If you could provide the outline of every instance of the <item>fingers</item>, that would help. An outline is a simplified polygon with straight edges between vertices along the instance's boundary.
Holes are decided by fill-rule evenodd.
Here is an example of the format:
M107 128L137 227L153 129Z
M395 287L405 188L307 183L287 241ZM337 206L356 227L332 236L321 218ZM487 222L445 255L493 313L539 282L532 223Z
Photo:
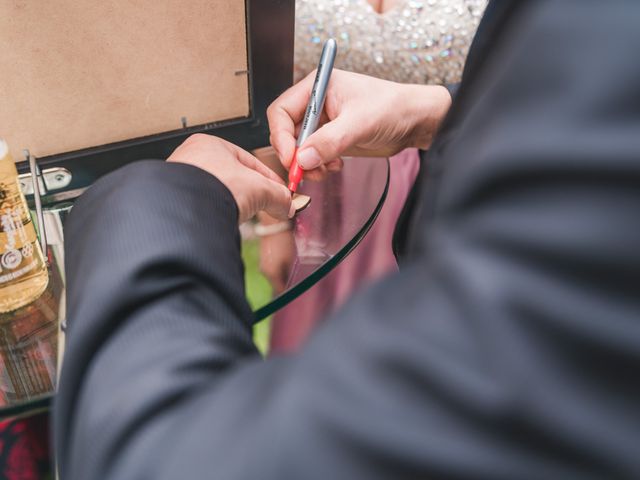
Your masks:
M325 164L311 170L304 171L304 176L305 180L316 181L316 182L325 180L329 173L333 173L341 171L344 165L344 161L340 158L332 160Z
M282 163L287 167L289 166L294 152L296 139L296 126L302 121L310 95L315 72L312 72L300 82L290 88L286 91L271 104L267 110L267 116L271 134L270 139L271 144L276 151Z
M281 178L255 157L246 151L224 140L209 135L194 135L189 138L173 152L168 161L186 163L200 168L215 176L229 189L235 200L239 210L239 223L244 222L263 209L276 218L283 219L292 217L295 211L291 204L291 194Z
M230 143L228 144L233 150L240 162L247 167L259 173L270 180L283 184L284 182L280 177L256 157L245 150Z
M271 133L269 140L283 166L287 169L290 167L295 149L296 139L295 137L287 132L281 131L275 133Z
M325 165L321 165L321 166L309 171L305 171L304 175L304 179L317 182L325 180L327 176L327 169Z
M330 161L326 164L327 170L327 171L332 172L337 172L341 171L344 165L342 158L337 158L335 159Z
M355 133L356 121L346 114L343 114L324 125L309 137L299 149L297 155L297 161L301 168L305 170L311 170L320 166L334 161L337 159L355 144L359 139Z
M295 209L291 203L291 193L285 185L283 180L275 173L254 156L248 152L232 144L230 144L234 149L239 160L243 165L252 170L255 175L260 177L255 180L259 186L257 190L259 197L254 214L260 211L265 211L272 216L281 219L292 218L295 213Z
M265 211L270 215L276 218L284 220L288 218L292 218L295 213L295 209L291 201L291 193L285 185L271 180L262 176L257 181L258 186L255 193L259 196L254 214L260 211Z

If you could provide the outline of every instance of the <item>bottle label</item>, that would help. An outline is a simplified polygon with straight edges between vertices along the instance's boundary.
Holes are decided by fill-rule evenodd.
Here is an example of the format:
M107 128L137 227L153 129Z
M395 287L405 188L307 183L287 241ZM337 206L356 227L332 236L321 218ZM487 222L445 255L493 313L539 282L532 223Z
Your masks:
M27 235L22 221L23 211L21 205L17 205L13 209L9 208L5 208L3 213L0 217L0 223L4 232L7 236L6 242L4 247L6 251L15 249L18 238L22 244L27 243Z
M25 198L20 189L16 167L11 157L6 150L6 144L0 140L0 150L4 145L5 155L0 151L0 321L5 318L1 314L14 311L32 302L43 294L49 282L47 264L39 245L36 232Z
M22 220L24 213L22 205L18 205L13 208L5 208L3 212L0 216L0 225L5 236L5 243L2 245L4 252L0 257L0 283L4 283L22 276L38 266L34 258L24 266L22 261L33 257L34 249L33 245L29 242L26 230Z

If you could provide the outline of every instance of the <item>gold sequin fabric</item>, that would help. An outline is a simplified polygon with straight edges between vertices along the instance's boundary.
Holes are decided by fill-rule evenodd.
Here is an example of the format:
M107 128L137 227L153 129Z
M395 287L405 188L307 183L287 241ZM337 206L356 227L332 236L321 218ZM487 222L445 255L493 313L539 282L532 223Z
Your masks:
M295 75L297 81L316 67L324 41L333 36L338 44L337 68L366 74L398 82L442 84L454 83L460 80L464 63L470 45L488 0L402 0L390 10L382 14L375 11L366 0L296 0Z

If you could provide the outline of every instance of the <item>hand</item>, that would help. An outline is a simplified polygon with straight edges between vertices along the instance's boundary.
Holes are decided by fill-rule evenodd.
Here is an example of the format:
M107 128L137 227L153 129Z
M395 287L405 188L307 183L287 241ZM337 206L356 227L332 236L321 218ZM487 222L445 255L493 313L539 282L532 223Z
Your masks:
M390 156L408 147L428 148L451 103L451 97L444 87L436 86L399 84L345 71L334 70L329 85L320 128L306 140L297 155L298 163L303 169L312 171L308 177L312 178L322 176L324 170L339 168L342 164L339 159L340 155L361 156ZM285 167L289 167L295 148L295 138L302 122L316 72L312 72L303 80L288 90L272 103L267 112L271 135L270 140Z
M260 270L270 283L272 287L274 294L278 295L284 291L291 272L295 256L296 248L293 232L289 230L270 235L264 236L260 238Z
M252 155L235 145L216 137L203 134L196 134L191 136L180 145L166 161L188 164L198 167L219 179L229 190L233 196L238 206L240 223L249 219L262 210L279 219L292 218L296 211L291 204L291 196L290 192L279 177Z

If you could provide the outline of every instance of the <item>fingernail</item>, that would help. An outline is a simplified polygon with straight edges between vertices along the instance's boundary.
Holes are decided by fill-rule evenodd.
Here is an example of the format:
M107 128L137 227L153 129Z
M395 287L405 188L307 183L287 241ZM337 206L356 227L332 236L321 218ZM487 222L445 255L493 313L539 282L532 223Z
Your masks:
M310 147L297 152L297 160L299 165L302 169L309 170L320 166L322 161L320 156L315 148Z
M289 220L290 219L293 218L296 212L296 209L292 201L288 215Z

